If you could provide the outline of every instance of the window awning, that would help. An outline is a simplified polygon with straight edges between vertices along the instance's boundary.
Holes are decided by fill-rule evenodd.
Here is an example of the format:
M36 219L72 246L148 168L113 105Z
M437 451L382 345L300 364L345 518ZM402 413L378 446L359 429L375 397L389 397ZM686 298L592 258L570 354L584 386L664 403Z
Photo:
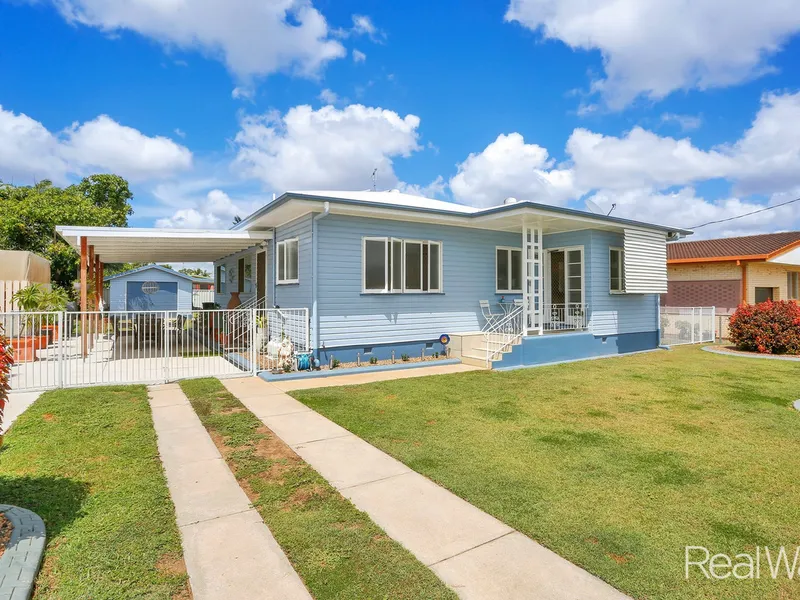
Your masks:
M59 226L55 229L67 243L80 252L81 238L86 238L88 245L93 246L95 255L99 255L103 263L142 262L212 262L226 256L261 244L272 237L271 232L263 231L174 229L151 228Z

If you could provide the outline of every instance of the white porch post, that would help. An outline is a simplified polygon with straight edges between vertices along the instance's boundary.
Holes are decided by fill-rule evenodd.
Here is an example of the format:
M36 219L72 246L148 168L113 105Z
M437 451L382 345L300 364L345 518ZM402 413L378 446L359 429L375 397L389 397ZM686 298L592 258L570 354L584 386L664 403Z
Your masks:
M522 233L524 268L525 281L523 286L524 326L526 333L531 330L536 330L539 335L543 335L543 269L542 265L543 249L542 231L541 227L532 226L523 219Z

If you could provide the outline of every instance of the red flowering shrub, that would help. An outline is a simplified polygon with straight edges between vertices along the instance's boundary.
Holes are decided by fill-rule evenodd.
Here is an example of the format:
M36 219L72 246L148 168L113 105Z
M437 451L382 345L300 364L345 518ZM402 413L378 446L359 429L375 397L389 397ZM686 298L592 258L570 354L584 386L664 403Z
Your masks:
M729 328L729 337L738 349L769 354L800 354L800 305L790 301L769 301L754 305L741 305L730 319Z
M0 324L0 429L2 429L2 422L3 414L7 400L10 387L10 374L13 361L13 353L10 341L3 333L3 328Z

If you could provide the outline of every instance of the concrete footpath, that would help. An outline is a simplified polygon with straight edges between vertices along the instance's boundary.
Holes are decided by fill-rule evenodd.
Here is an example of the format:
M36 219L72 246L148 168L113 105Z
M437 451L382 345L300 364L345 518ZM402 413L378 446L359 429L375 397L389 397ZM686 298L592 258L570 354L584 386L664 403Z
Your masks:
M480 600L621 600L627 597L604 582L470 504L292 398L277 386L257 378L224 379L223 384L267 426L356 506L430 568L462 598ZM323 384L332 386L337 378L328 378Z
M234 598L238 600L310 600L311 596L256 510L252 506L180 388L177 384L149 386L150 403L161 456L181 535L185 561L194 600L216 600L222 598Z

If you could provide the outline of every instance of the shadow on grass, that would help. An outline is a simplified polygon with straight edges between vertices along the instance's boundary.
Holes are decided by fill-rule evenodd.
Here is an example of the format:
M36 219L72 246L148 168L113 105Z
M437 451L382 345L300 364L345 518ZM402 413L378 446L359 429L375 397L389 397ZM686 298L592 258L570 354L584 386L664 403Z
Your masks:
M60 477L41 477L19 476L13 477L0 475L0 503L12 504L35 512L45 521L48 539L52 539L65 527L82 514L81 507L89 492L89 487L87 483Z

